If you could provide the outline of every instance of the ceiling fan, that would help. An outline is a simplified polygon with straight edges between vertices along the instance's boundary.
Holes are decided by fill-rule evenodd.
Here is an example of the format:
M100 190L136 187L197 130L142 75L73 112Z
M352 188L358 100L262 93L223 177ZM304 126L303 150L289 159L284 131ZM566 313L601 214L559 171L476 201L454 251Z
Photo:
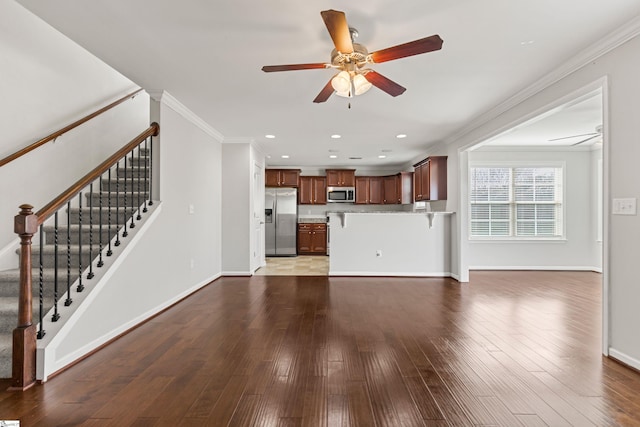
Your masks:
M333 10L328 10L320 12L335 46L331 54L331 63L317 63L263 66L261 71L270 72L331 68L340 70L325 86L313 101L315 103L325 102L335 91L338 96L349 97L362 94L374 86L395 97L405 92L405 88L373 70L365 68L368 64L380 63L433 51L441 49L443 41L437 34L417 40L369 53L365 46L353 41L358 34L356 30L348 26L344 12Z
M582 138L570 146L576 146L590 141L601 137L603 132L602 125L597 125L594 132L574 135L551 139L547 140L550 142L558 141L567 139L571 139Z

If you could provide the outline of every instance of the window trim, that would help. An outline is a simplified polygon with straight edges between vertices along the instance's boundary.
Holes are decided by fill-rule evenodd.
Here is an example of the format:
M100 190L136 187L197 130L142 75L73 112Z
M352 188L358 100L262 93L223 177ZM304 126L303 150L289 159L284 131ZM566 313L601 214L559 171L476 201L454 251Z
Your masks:
M467 229L467 237L470 242L536 242L540 243L547 242L567 242L566 231L566 203L567 189L566 184L567 174L566 161L554 160L544 161L546 160L498 160L494 161L479 160L468 162L468 187L467 208L469 213ZM473 186L472 177L472 168L554 168L561 169L561 182L562 194L560 205L562 234L555 236L472 236L471 233L471 225L472 221L471 214L472 209L471 194ZM510 228L515 227L516 223L515 218L510 218ZM510 206L516 206L515 200L510 200L507 204ZM556 202L549 202L549 204L559 204ZM513 185L509 192L512 193Z

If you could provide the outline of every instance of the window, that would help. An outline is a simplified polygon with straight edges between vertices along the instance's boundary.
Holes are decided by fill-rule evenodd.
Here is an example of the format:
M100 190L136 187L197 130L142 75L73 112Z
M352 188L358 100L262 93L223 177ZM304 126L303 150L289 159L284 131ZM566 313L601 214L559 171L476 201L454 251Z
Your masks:
M562 179L564 166L560 165L529 166L499 165L483 166L473 165L470 169L470 236L474 238L498 238L549 239L563 237L563 196Z

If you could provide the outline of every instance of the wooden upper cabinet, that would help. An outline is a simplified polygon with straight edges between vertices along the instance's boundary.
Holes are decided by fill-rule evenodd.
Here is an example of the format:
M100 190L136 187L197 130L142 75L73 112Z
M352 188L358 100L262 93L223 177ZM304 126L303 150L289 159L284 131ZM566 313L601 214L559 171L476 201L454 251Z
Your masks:
M265 187L298 187L299 183L300 171L299 169L265 169Z
M356 176L355 179L355 204L368 204L370 196L369 193L369 177L361 176Z
M306 176L300 176L299 183L298 200L298 204L312 204L313 197L312 192L313 192L312 187L312 177Z
M398 179L399 203L404 204L409 204L413 203L413 172L401 172L397 175Z
M355 178L356 204L383 204L383 183L384 177L372 176L356 176Z
M386 177L382 176L355 176L356 200L356 204L374 204L399 203L397 193L397 178L395 175ZM393 187L391 190L387 190L387 186L389 181L393 181ZM385 201L387 194L391 195L393 201Z
M430 194L430 160L426 160L428 161L422 165L421 169L420 180L422 192L422 200L429 200Z
M431 157L429 163L429 200L447 200L447 156L438 156L436 157Z
M383 198L383 190L384 192L383 185L384 177L379 177L375 176L369 178L369 204L382 204L384 199Z
M327 186L325 177L315 177L312 181L312 186L314 193L314 204L327 204Z
M388 176L384 177L384 193L383 204L400 204L399 196L398 181L398 176L392 175L394 176Z
M327 186L330 187L355 187L355 169L327 169L326 172Z
M447 200L447 156L432 156L415 165L414 186L414 196L416 201L443 200Z
M326 178L319 176L299 176L300 183L298 195L299 197L298 204L326 204Z

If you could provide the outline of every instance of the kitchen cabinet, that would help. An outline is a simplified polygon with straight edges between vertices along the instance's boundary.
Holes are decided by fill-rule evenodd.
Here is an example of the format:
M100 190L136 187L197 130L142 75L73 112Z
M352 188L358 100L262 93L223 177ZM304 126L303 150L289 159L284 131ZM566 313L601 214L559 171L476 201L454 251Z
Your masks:
M414 181L414 193L415 201L424 201L447 200L447 156L431 156L413 166L415 167Z
M394 175L384 177L383 186L384 190L383 203L386 204L396 204L400 203L399 198L398 177Z
M298 246L298 254L305 255L326 255L327 233L327 227L326 223L299 223L297 236Z
M326 182L326 178L322 176L300 176L299 181L300 182L299 189L299 204L327 204Z
M298 187L299 183L300 169L265 169L265 187Z
M356 204L408 204L412 203L412 194L413 172L402 172L395 175L385 176L359 176L355 177L356 183Z
M355 204L383 204L383 199L382 195L383 189L383 177L363 176L356 176L355 179L356 199Z
M355 169L327 169L326 171L327 187L355 187Z
M413 203L413 172L401 172L393 176L397 179L395 179L395 199L390 198L385 196L387 203L404 204L409 204ZM390 200L395 200L393 202Z

